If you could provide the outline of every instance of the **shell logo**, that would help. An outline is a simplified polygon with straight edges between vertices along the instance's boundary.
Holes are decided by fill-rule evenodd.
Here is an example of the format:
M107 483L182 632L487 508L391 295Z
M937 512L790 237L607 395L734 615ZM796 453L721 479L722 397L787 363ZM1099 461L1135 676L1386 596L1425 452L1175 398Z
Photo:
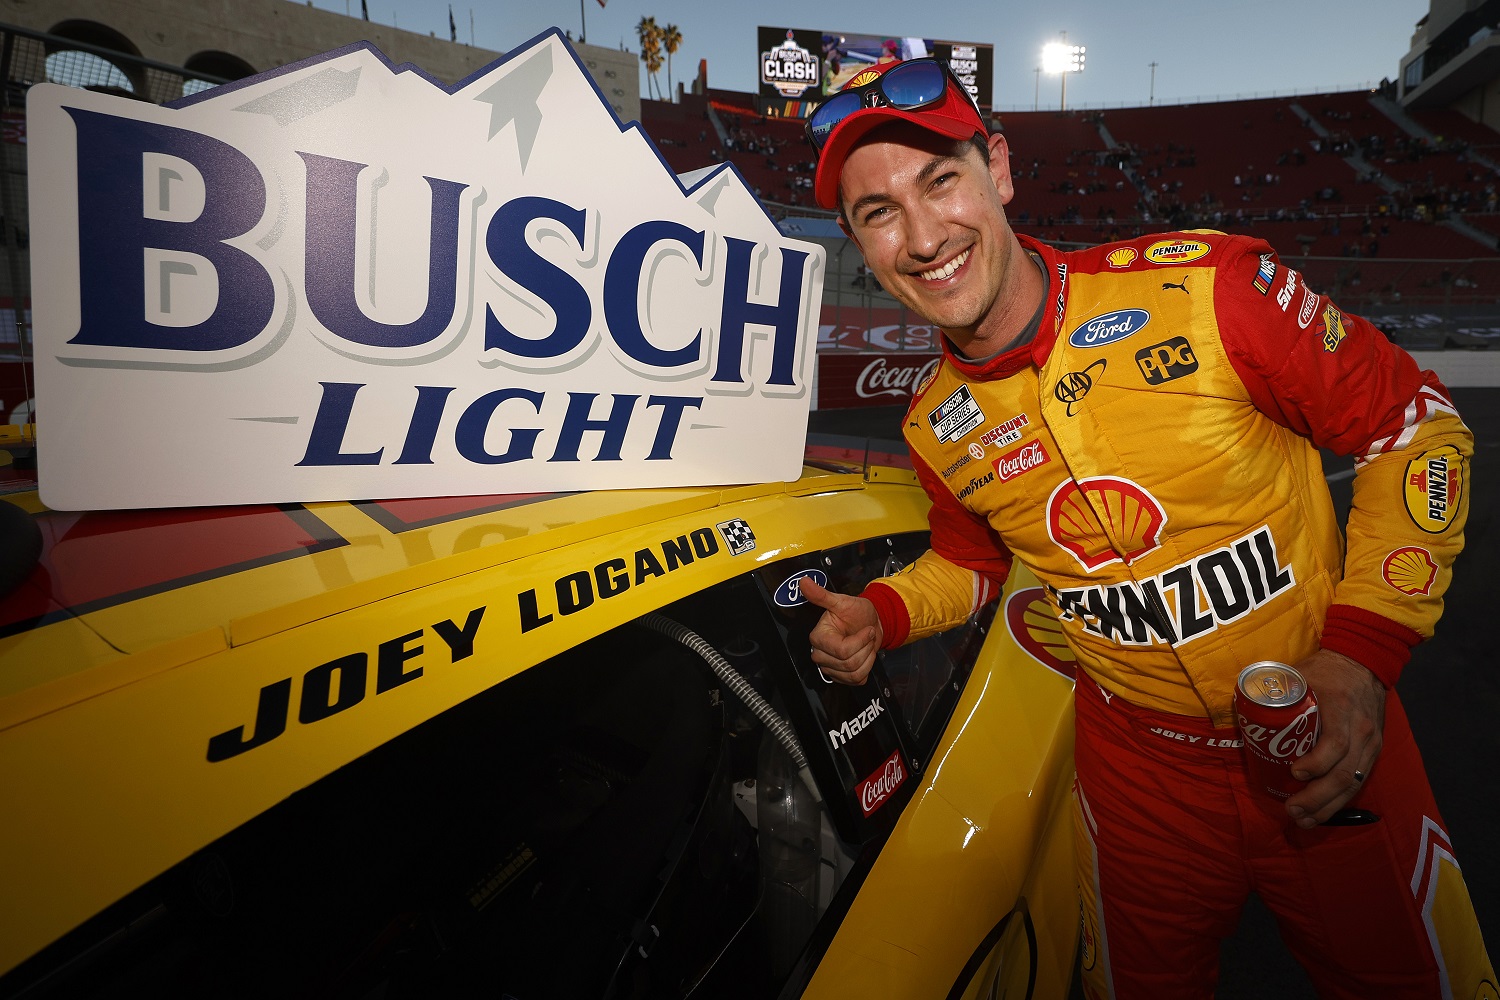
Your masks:
M866 70L852 79L845 89L854 89L869 83L878 78L881 74L872 70Z
M1386 557L1382 566L1382 577L1391 587L1408 596L1427 595L1436 579L1438 568L1429 551L1417 546L1406 546L1395 550Z
M1106 259L1111 267L1120 268L1125 268L1135 261L1138 255L1136 249L1129 247L1121 247L1108 254Z
M1176 264L1194 261L1208 255L1212 248L1207 243L1196 241L1163 241L1152 244L1146 251L1146 259L1156 264Z
M1123 557L1128 564L1159 547L1162 529L1168 519L1160 503L1144 488L1126 478L1098 477L1075 482L1068 479L1054 490L1047 503L1047 529L1053 542L1070 553L1086 571L1091 572L1121 559L1122 555L1111 546L1110 536L1119 539L1124 550ZM1108 533L1100 519L1101 514L1108 523Z
M1048 602L1043 588L1037 587L1014 591L1007 600L1005 607L1005 621L1010 634L1020 648L1044 666L1071 680L1076 680L1076 658L1067 644L1061 625Z

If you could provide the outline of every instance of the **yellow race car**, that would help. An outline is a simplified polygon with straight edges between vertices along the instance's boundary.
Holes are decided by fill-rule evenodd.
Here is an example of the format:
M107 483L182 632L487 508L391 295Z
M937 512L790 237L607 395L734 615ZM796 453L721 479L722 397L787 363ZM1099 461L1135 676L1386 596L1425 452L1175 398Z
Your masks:
M813 449L799 482L756 486L87 513L44 510L21 464L0 489L6 592L0 602L0 996L346 997L1064 997L1079 937L1071 842L1072 664L1033 580L1019 569L1002 599L953 632L886 654L863 688L826 683L809 658L807 635L819 614L798 592L806 575L850 593L925 549L927 500L910 471L834 448Z

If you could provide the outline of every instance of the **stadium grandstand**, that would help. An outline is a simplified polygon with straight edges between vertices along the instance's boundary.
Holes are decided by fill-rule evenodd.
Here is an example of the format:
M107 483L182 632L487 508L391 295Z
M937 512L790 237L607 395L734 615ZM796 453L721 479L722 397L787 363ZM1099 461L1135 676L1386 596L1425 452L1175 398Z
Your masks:
M1293 97L1089 111L1006 112L991 121L1008 138L1016 189L1010 217L1015 230L1061 246L1091 245L1168 229L1208 228L1263 237L1314 284L1354 310L1377 316L1392 335L1412 347L1485 346L1490 329L1500 330L1500 252L1500 133L1449 108L1404 111L1390 85L1382 90L1334 92ZM837 236L832 214L815 208L811 190L814 163L799 121L761 114L754 94L708 89L671 103L642 100L642 122L674 169L684 171L728 160L790 231L821 238L830 249L821 347L834 350L932 350L932 333L874 285L856 252Z

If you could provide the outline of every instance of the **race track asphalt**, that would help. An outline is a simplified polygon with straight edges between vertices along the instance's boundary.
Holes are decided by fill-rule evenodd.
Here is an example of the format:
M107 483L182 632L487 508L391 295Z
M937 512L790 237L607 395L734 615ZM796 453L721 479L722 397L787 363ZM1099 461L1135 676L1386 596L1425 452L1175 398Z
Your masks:
M1496 518L1496 496L1500 489L1500 387L1453 388L1454 401L1477 439L1470 477L1470 504L1465 549L1456 566L1443 617L1433 639L1418 646L1398 685L1477 912L1492 959L1500 956L1500 771L1500 608L1494 582L1500 570L1500 525ZM1224 942L1218 1000L1315 1000L1317 994L1281 942L1274 920L1254 896L1235 934ZM835 435L897 442L903 410L898 407L813 411L809 435ZM1341 518L1346 515L1352 496L1352 460L1324 453L1325 474Z

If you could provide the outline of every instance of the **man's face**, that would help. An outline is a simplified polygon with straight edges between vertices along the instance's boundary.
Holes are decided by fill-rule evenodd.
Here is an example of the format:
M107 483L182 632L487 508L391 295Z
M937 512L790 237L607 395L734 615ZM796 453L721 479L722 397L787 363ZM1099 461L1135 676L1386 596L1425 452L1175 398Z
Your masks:
M992 136L988 163L969 142L958 143L902 121L875 130L846 159L839 184L848 235L855 241L881 285L914 312L963 340L980 335L1002 286L1015 244L1002 207L1013 197L1005 139Z

